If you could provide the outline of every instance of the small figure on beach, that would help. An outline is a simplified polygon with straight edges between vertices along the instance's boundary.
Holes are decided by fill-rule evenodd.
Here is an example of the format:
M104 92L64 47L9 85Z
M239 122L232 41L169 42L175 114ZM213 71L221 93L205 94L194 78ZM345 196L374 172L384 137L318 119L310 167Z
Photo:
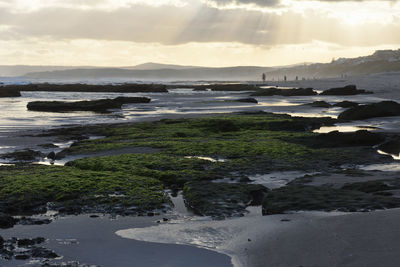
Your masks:
M266 79L266 75L264 72L262 75L262 79L265 84Z

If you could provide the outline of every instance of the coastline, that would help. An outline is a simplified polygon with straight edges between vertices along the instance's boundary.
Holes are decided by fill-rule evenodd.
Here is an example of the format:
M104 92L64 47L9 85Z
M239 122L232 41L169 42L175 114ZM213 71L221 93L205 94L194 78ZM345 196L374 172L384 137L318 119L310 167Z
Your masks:
M261 206L247 208L253 212L241 214L239 218L227 218L223 220L215 220L194 218L189 215L176 218L170 218L165 222L155 224L155 220L162 221L163 217L153 213L144 219L149 221L140 228L135 225L135 217L139 221L143 219L135 216L131 225L121 225L117 228L112 227L112 231L108 233L108 237L114 236L119 238L132 239L139 241L151 242L146 244L150 246L154 243L190 245L193 249L207 249L218 253L216 254L208 254L211 258L215 256L225 263L228 256L231 263L235 266L265 266L266 262L272 266L295 266L299 265L336 266L359 266L360 263L364 263L362 257L368 258L368 252L373 250L366 241L364 247L357 243L353 243L353 233L359 231L364 238L359 237L360 240L368 239L372 240L371 244L382 243L391 236L397 237L394 223L400 216L400 209L394 209L386 211L371 211L367 213L350 213L302 211L298 212L278 215L261 216ZM110 132L104 136L97 136L100 140L96 139L91 131L72 133L79 137L83 136L88 139L77 139L69 156L74 156L74 149L78 156L100 157L109 156L107 163L104 167L113 159L116 163L115 167L119 166L124 158L129 160L129 155L140 154L147 165L158 165L152 161L158 156L153 154L165 152L168 157L172 158L170 152L161 144L162 140L161 136L166 135L168 139L173 141L169 149L178 149L173 152L176 158L187 160L200 160L203 156L207 156L226 159L226 155L233 155L227 162L237 159L238 155L242 158L248 156L246 150L236 152L229 142L224 155L219 149L210 151L208 146L203 150L199 147L199 152L194 152L190 144L206 142L210 140L210 131L214 134L213 138L223 145L227 136L232 140L236 137L242 135L243 139L238 141L248 145L254 136L264 141L271 136L277 137L276 142L288 141L291 146L298 146L301 152L306 148L302 144L312 144L312 139L303 139L307 142L301 144L301 140L293 137L295 135L306 138L306 135L314 135L308 127L303 128L302 133L296 132L296 128L287 128L271 130L267 126L272 122L266 119L263 124L254 124L258 119L262 120L266 118L247 118L246 125L238 127L242 121L234 114L228 115L224 114L223 118L209 118L221 113L193 114L163 114L156 117L139 119L140 122L152 122L167 118L171 119L190 118L208 118L201 124L189 120L163 121L155 123L142 123L142 135L138 136L133 122L102 124L105 128L115 128L116 132ZM71 136L64 132L68 128L55 127L55 131L60 131L61 135L48 136L44 135L33 137L43 131L39 129L22 132L10 132L13 138L5 137L0 139L0 144L10 142L20 146L35 147L44 143L55 143L61 137L67 137L64 141L72 145L73 139L67 139ZM364 173L358 173L356 178L348 176L339 163L336 168L341 169L343 173L319 177L311 175L314 181L296 181L306 185L320 188L324 187L340 189L347 182L364 182L378 180L379 172L364 179ZM369 164L380 157L372 147L368 144L369 152L368 157L360 151L358 156L359 161ZM347 242L347 249L355 248L353 255L358 255L356 259L348 258L341 248L343 239ZM96 147L96 145L103 145L109 143L109 148L114 146L113 140L120 140L120 149L110 150ZM138 143L125 147L127 143L124 134L125 130L130 134L129 138L135 141L143 137L142 144ZM283 165L288 159L283 159L279 162L275 159L274 163L284 169L276 169L277 173L293 166ZM231 181L222 179L214 179L218 183L223 183L227 187L235 183ZM266 144L264 152L255 151L266 157L271 154ZM270 120L278 119L279 115L257 113L262 116L271 116ZM249 171L248 178L254 179L253 171L250 167L244 170ZM389 253L386 266L390 266L393 255ZM268 168L257 170L265 173L258 173L261 175L273 170ZM83 165L76 165L79 170L84 171L86 167L84 161ZM328 157L328 161L332 163L336 162L335 156ZM329 139L324 139L320 144L325 145L330 143ZM43 226L43 230L53 226L58 222L54 222L47 226ZM393 245L400 248L399 241L392 240ZM69 251L60 249L62 255L68 255ZM386 229L380 229L379 225L391 225ZM346 147L346 142L340 139L338 143ZM203 165L212 164L204 160L199 162ZM27 229L32 226L18 226L16 228ZM196 127L204 132L191 132ZM243 186L249 180L242 183L235 181L237 185ZM155 138L160 138L159 144L146 142L155 142ZM177 145L185 145L185 141L189 151ZM250 129L254 131L253 135L246 136ZM147 153L155 158L144 159ZM90 263L90 257L96 255L92 253L89 258L82 258ZM319 248L318 243L330 243ZM219 199L224 199L224 192L215 192L223 196ZM381 237L373 230L382 231ZM254 148L260 149L260 140ZM96 235L92 235L86 238L96 239ZM286 152L277 150L277 155ZM382 163L391 160L388 156ZM340 175L343 180L334 180ZM319 119L309 119L316 123ZM185 123L193 123L194 128ZM224 130L224 125L228 126L228 131ZM346 228L342 226L347 224L352 225ZM344 262L339 262L335 259L343 259ZM224 124L219 128L222 122L231 122ZM292 184L284 184L278 186L288 186ZM288 153L289 158L295 153ZM257 125L261 125L266 128L259 128ZM300 118L292 119L300 122ZM394 180L396 175L389 177ZM326 156L321 151L321 157ZM249 206L247 199L244 203ZM134 155L131 159L137 160ZM107 168L101 171L108 172ZM231 173L225 174L228 178ZM272 190L276 188L267 186ZM77 227L75 230L83 231ZM191 139L197 135L197 139ZM94 149L90 151L90 145ZM382 173L387 180L386 174ZM288 131L290 135L283 132ZM229 192L225 194L230 197ZM363 224L364 220L369 222ZM253 112L253 116L258 115ZM350 132L348 136L353 136ZM277 148L282 148L279 144ZM332 182L334 186L328 184ZM325 153L330 152L326 149ZM119 128L115 126L124 126ZM96 140L100 143L94 142Z

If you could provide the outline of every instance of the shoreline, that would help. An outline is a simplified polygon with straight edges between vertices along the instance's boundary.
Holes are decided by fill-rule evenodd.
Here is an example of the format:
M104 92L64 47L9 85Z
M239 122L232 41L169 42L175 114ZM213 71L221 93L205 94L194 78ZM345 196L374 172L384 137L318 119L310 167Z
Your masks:
M158 231L155 227L136 229L129 229L118 231L117 234L125 238L151 242L189 244L209 249L230 255L235 267L266 266L315 266L396 266L397 258L396 251L400 250L400 234L397 229L397 223L400 218L400 209L392 209L363 213L345 213L301 212L291 214L266 216L262 217L245 217L222 221L195 222L184 225L160 225ZM207 231L207 229L217 236L222 237L217 246L212 248L204 244L199 244L192 235L200 231ZM386 249L388 245L378 249L377 244L390 244L390 248ZM379 259L374 257L374 253L379 253ZM235 229L226 234L227 228ZM374 261L376 265L370 263Z
M71 261L78 261L82 264L88 264L88 266L101 266L105 267L112 266L131 267L133 262L139 266L174 266L185 267L189 265L199 267L205 266L224 267L232 267L230 257L225 254L191 246L171 244L161 244L129 240L120 237L115 234L115 231L128 227L134 227L138 228L157 225L156 221L161 220L165 217L175 217L171 214L151 217L119 217L112 219L107 216L102 216L95 218L91 218L87 215L70 216L60 217L48 225L30 226L26 226L20 225L7 230L1 230L1 235L5 238L17 237L20 238L29 238L44 237L46 240L45 247L53 250L63 258L50 261L58 264L67 263ZM17 260L10 261L0 260L0 264L7 264L7 266L20 266L26 264L29 266L29 262Z

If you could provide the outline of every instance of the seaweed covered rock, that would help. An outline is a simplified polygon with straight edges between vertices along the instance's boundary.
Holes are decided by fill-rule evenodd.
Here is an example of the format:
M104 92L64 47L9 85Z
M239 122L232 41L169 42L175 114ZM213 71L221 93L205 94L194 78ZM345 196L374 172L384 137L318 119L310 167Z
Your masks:
M344 120L360 120L378 117L400 116L400 104L394 101L383 101L381 102L357 106L346 110L339 115L337 119Z
M347 85L347 86L335 88L332 88L324 91L319 95L350 95L367 94L371 94L373 93L362 89L357 89L356 85Z
M118 97L114 99L103 99L97 100L77 101L73 102L57 101L39 101L29 102L27 106L28 110L34 111L55 112L83 111L106 112L110 109L120 109L123 104L134 103L149 103L151 99L144 97Z
M0 98L5 97L20 97L21 95L20 91L15 89L11 89L4 87L0 87Z
M354 190L363 192L368 193L374 193L382 191L394 189L394 187L393 186L389 186L386 181L379 180L377 181L373 181L361 182L351 183L345 184L342 188L342 189L349 190Z
M44 156L40 151L30 150L32 149L27 149L25 150L17 151L4 154L0 156L2 158L11 160L14 162L32 162L37 160Z
M385 137L382 134L370 132L366 130L360 130L355 132L345 132L333 131L328 133L324 133L313 136L300 137L294 140L295 142L300 143L306 145L310 147L319 148L349 147L362 146L373 146L378 144L384 141Z
M245 210L248 205L260 205L264 196L269 190L265 187L261 185L249 184L214 183L210 182L198 182L190 182L185 184L184 189L184 196L186 205L192 209L196 214L204 216L210 216L216 219L222 219L226 217L243 216L246 212Z
M329 117L311 118L301 117L297 117L293 120L281 121L273 121L268 124L268 129L274 131L286 131L303 132L312 130L317 129L323 126L331 126L335 124L337 120Z
M129 215L135 215L165 208L165 205L170 203L169 197L163 192L163 185L159 180L148 177L143 177L119 172L103 171L92 171L80 170L72 167L26 165L22 166L13 166L0 168L0 209L8 214L39 213L47 212L48 202L52 202L52 209L57 210L61 213L91 213L96 212Z
M234 121L223 119L205 119L199 123L199 126L207 129L212 132L218 133L223 132L233 132L240 131L240 124L239 124Z
M250 95L253 96L302 96L311 96L319 94L316 92L311 88L300 88L286 89L272 88L269 88L265 89L260 89Z
M384 140L384 138L381 134L377 133L373 133L366 130L359 130L355 132L345 132L333 131L325 134L321 134L316 137L316 139L325 144L319 144L323 147L350 146L372 146L378 144Z
M380 209L400 207L400 199L386 196L373 195L354 190L335 189L326 187L319 187L294 185L277 189L270 191L264 199L262 206L263 215L280 214L291 211L313 210L324 211L331 211L336 210L349 212L362 211L366 211Z

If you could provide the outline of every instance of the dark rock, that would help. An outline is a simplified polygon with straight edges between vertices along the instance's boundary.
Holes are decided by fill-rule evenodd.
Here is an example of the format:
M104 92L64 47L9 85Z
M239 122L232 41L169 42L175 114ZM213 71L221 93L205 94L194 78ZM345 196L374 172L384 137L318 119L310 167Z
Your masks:
M341 101L343 102L339 102L333 105L335 107L349 108L358 106L359 104L355 102L347 101Z
M101 267L97 265L90 265L82 263L81 263L78 261L57 262L51 262L48 260L44 260L40 265L40 267Z
M253 96L272 96L276 95L283 96L310 96L319 94L316 92L311 88L303 88L283 89L273 88L270 88L266 89L261 89L250 95Z
M377 133L371 132L364 130L360 130L355 132L344 132L334 131L327 133L319 134L315 136L306 136L295 138L291 138L291 142L294 142L300 144L305 145L312 148L323 148L356 147L369 147L379 144L385 140L384 134ZM374 152L374 155L378 155L378 154Z
M0 228L6 229L4 228L10 228L14 226L16 222L16 221L12 216L2 213L0 213Z
M50 152L47 156L48 159L55 160L56 158L56 154L53 150L52 152Z
M1 158L9 159L13 159L14 161L23 162L31 162L36 160L39 158L43 157L43 155L41 152L32 150L30 149L26 149L28 150L17 151L1 155Z
M40 244L45 242L46 240L46 239L42 237L38 237L33 239L35 242L35 244Z
M55 252L49 249L41 247L36 247L32 249L31 253L33 258L49 258L47 259L53 258L51 259L56 258L60 256L55 253Z
M114 99L114 101L119 102L123 104L127 104L142 103L147 103L151 102L151 99L146 97L118 97Z
M239 99L233 101L239 102L252 103L258 104L258 101L256 99L252 98L242 98L244 99Z
M15 89L10 89L6 87L2 86L0 88L0 98L3 97L20 97L21 95L20 91Z
M313 107L324 108L328 108L332 106L328 103L324 101L314 101L314 102L306 104L305 105Z
M394 155L399 155L400 153L400 137L396 137L383 143L378 146L378 149L386 153Z
M30 259L30 255L28 254L18 254L13 257L17 260L26 260Z
M342 189L349 190L355 190L367 193L373 193L386 190L395 189L394 187L390 186L383 181L368 181L366 182L360 182L348 184L345 184L342 188Z
M334 131L324 134L319 135L315 138L317 142L317 146L322 147L333 147L356 146L372 146L380 143L385 139L382 135L378 133L373 133L366 130L360 130L355 132L343 133L338 131Z
M372 92L360 89L357 89L356 85L347 85L347 86L336 88L332 88L324 91L319 95L349 95L368 94L372 94Z
M99 215L93 214L88 217L92 218L99 218Z
M46 149L57 148L58 148L58 146L51 143L47 144L43 144L39 145L41 147Z
M3 248L4 240L2 236L0 236L0 249Z
M333 125L338 121L334 119L329 117L322 117L320 118L297 118L294 120L281 121L273 122L275 121L270 122L268 126L268 130L277 131L294 131L296 132L309 131L320 128L322 126L331 126Z
M31 239L18 239L17 242L17 246L21 247L25 247L34 245L36 244L35 240Z
M47 224L51 223L51 220L49 219L31 218L23 217L19 219L17 223L21 225L40 225Z
M78 101L73 102L55 101L39 101L29 102L27 106L28 110L34 111L55 112L85 111L102 112L106 112L110 109L120 109L123 104L134 103L146 103L150 102L150 98L140 97L119 97L114 99L102 99L98 100Z
M358 191L352 190L335 189L327 187L301 186L293 185L295 186L288 186L273 190L268 193L263 202L262 209L263 215L280 214L290 211L312 210L327 211L339 210L345 212L364 211L400 207L400 199L392 197L373 195Z
M245 210L248 205L258 205L262 203L262 199L269 189L261 185L249 184L235 184L223 183L201 182L190 182L185 184L184 189L184 196L185 202L196 214L204 216L210 216L216 219L222 219L226 217L243 216L246 212Z
M164 223L165 222L169 220L168 218L163 218Z
M378 117L400 116L400 104L396 102L392 101L381 101L383 102L361 105L357 106L344 111L338 117L338 119L343 120L360 120Z

